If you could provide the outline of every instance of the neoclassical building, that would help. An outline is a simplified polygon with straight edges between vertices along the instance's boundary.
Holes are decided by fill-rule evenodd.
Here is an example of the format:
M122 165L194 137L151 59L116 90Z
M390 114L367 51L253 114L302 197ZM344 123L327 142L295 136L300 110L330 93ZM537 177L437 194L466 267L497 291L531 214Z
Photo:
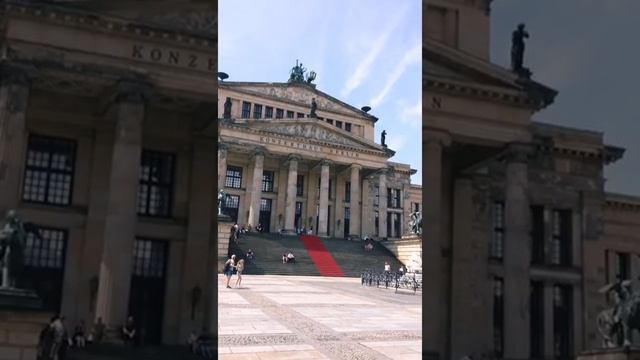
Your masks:
M313 229L313 233L323 237L347 238L368 236L377 239L400 239L408 230L409 213L421 209L421 187L411 184L410 175L416 172L408 165L389 161L395 152L374 139L374 128L378 118L368 113L369 109L358 109L316 89L314 84L303 81L273 83L221 81L218 85L218 113L223 115L219 122L218 185L226 192L225 211L240 225L254 228L260 224L268 232L294 233L301 229Z
M213 226L215 210L215 97L217 57L216 12L205 2L140 1L133 4L125 2L49 1L0 1L0 213L16 208L21 218L39 225L43 239L29 238L25 247L26 272L22 286L35 288L45 304L45 310L65 315L71 328L83 319L88 326L101 317L110 330L117 330L130 314L136 318L143 343L180 343L187 334L210 322L216 256Z
M429 357L441 359L458 359L465 355L487 355L508 359L569 359L582 351L601 347L602 340L596 325L596 317L606 306L606 296L598 291L606 284L623 279L637 279L640 274L640 198L605 192L604 166L623 158L624 149L604 143L602 133L532 121L532 115L553 104L557 91L528 78L526 71L517 73L491 63L489 59L490 0L424 0L423 5L425 30L423 40L423 125L424 199L424 274L424 300L425 322L424 345Z

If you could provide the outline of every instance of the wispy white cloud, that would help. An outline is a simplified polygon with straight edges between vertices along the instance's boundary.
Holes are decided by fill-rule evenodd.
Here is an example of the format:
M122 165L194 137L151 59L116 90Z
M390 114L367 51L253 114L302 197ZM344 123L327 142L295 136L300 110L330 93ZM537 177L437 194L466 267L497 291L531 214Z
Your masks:
M386 98L389 92L395 84L410 66L416 64L420 64L422 59L422 44L417 44L406 52L403 58L396 66L390 74L384 87L370 102L372 107L374 108L382 103Z
M400 122L409 125L410 127L419 128L422 122L422 102L420 98L415 104L410 106L404 101L399 101L398 106L400 107L399 114L400 114L399 118Z
M372 66L377 59L384 48L394 30L399 26L405 14L409 8L406 5L403 10L396 13L395 15L388 25L373 44L366 56L357 64L355 72L352 75L346 82L341 93L342 97L347 97L354 90L360 86L372 70Z

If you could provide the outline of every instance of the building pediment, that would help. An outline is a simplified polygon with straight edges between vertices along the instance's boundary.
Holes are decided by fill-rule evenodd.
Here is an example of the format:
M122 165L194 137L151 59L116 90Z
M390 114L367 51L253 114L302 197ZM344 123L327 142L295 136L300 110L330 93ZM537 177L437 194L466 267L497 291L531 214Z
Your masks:
M242 131L246 131L257 132L268 137L271 136L275 139L289 138L292 141L307 141L313 143L338 147L346 147L355 150L377 153L382 156L389 155L392 151L378 144L363 139L350 134L349 132L340 130L321 121L312 119L305 119L296 121L286 120L265 121L261 120L251 120L240 122L233 122L229 124L236 129Z
M314 85L293 83L265 83L243 82L221 82L219 86L226 89L246 94L261 96L276 101L282 101L308 107L311 106L312 99L315 99L318 111L323 111L336 113L348 116L355 117L376 122L377 118L359 109L337 99L321 91L315 89Z

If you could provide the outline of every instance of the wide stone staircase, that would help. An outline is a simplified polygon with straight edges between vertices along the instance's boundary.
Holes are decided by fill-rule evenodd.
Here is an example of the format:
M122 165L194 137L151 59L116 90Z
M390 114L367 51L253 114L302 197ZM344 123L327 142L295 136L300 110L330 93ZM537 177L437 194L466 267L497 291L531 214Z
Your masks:
M241 235L237 244L230 244L230 253L235 254L237 259L244 258L247 250L252 249L255 255L254 260L247 262L243 274L308 276L321 276L299 236L291 236L271 234L246 233ZM374 243L374 249L368 253L363 250L363 242L349 241L343 239L325 238L322 242L346 277L359 277L362 270L369 269L383 272L385 261L390 262L393 271L398 269L401 264L391 252L378 243ZM282 264L282 255L290 249L296 258L296 264Z

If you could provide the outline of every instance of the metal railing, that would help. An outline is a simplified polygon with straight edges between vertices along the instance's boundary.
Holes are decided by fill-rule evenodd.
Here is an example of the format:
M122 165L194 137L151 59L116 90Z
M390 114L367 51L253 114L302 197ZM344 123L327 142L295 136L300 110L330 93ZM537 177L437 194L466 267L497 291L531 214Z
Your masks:
M361 286L374 286L378 287L383 286L387 288L391 287L395 289L396 294L399 289L413 290L414 294L418 291L422 291L422 274L397 272L378 272L371 270L365 270L361 272Z

